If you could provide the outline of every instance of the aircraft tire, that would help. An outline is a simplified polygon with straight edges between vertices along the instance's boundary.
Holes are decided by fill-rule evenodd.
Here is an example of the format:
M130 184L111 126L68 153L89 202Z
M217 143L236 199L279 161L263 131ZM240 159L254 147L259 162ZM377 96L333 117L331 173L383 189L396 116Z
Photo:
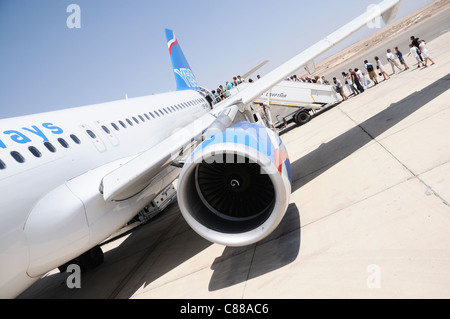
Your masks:
M95 247L86 252L79 257L78 258L79 265L82 271L95 268L99 266L103 263L104 259L104 254L100 246L95 246Z

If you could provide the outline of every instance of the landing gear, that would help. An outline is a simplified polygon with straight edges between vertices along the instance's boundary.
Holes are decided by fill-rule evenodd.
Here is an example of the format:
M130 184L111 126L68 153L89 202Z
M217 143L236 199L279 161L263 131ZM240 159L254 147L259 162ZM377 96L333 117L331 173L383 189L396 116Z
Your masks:
M80 266L82 272L86 271L86 270L95 268L99 266L103 263L104 259L104 254L100 246L95 246L80 256L65 264L59 267L58 268L60 272L66 272L67 268L70 264L76 264Z

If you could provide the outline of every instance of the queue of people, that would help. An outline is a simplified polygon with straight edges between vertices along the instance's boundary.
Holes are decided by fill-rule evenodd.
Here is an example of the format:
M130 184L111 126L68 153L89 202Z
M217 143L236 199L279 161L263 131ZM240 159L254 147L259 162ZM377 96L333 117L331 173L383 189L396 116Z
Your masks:
M324 77L326 76L319 76L317 75L311 78L309 77L299 77L296 75L292 75L292 76L286 79L286 81L290 81L308 83L321 84L326 85L330 85L330 82Z
M221 85L215 90L210 91L214 96L216 100L216 102L219 102L226 99L230 96L230 92L229 91L243 83L247 81L239 75L238 76L234 76L232 81L226 81L225 86ZM251 83L254 81L250 78L247 82ZM256 76L259 80L260 76L260 75Z
M343 81L347 88L349 95L344 92L344 87L341 81L334 76L333 81L336 92L340 94L343 100L347 100L349 96L362 94L368 87L370 83L373 82L374 86L379 85L378 76L383 77L383 81L389 80L391 76L387 72L380 58L377 55L374 59L375 65L366 60L364 62L364 66L369 76L368 80L366 74L355 68L354 70L350 69L346 72L342 72ZM407 56L408 57L412 54L417 62L418 68L423 67L427 67L429 61L433 66L435 63L430 57L428 49L424 40L411 36L411 43L409 46L410 50ZM403 71L410 69L403 56L403 53L396 46L393 53L391 49L387 49L386 58L392 69L392 75L396 74L396 70Z
M403 54L399 49L397 45L393 52L387 48L386 58L392 69L392 74L388 74L384 65L378 56L374 56L374 64L365 59L364 64L365 72L358 68L350 69L346 72L342 72L342 82L334 76L332 84L324 76L304 77L300 77L293 75L285 80L289 81L320 84L327 85L333 85L336 92L340 94L343 100L347 100L349 96L362 94L366 90L373 81L374 86L379 84L378 76L383 77L383 81L389 80L393 74L396 74L396 69L401 72L410 69L404 58ZM435 63L430 56L425 40L411 36L411 44L409 44L409 52L407 58L411 55L416 59L418 68L423 67L427 67L429 61L433 66ZM227 81L225 86L221 85L212 92L217 102L224 100L230 96L230 90L238 86L247 80L238 75L233 77L233 81ZM348 96L344 90L344 86L342 83L343 81L349 93ZM252 78L247 81L252 83ZM257 75L257 79L260 79L260 75Z

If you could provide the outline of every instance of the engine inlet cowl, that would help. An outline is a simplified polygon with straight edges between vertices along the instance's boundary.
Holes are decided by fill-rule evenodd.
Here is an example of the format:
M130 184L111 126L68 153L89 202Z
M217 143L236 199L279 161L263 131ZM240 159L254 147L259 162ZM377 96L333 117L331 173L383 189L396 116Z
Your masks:
M213 242L230 246L243 246L259 241L272 232L279 224L287 208L290 193L289 166L287 156L283 159L279 158L280 148L284 149L280 139L271 131L263 127L248 123L231 128L207 140L196 149L190 159L184 166L179 178L178 195L178 200L181 211L189 225L200 235Z

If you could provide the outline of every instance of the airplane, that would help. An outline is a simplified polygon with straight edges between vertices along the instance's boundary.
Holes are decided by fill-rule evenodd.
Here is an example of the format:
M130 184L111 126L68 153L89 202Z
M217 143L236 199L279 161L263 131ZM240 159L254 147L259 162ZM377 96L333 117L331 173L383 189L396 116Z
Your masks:
M401 0L383 0L376 9L368 11L285 63L237 94L215 105L210 99L210 93L199 86L172 30L165 30L178 90L172 92L0 120L0 294L0 298L15 298L47 272L77 259L84 267L95 267L102 263L104 257L99 244L130 220L164 189L178 178L177 199L180 210L189 225L200 235L212 242L228 246L244 246L260 241L276 229L287 210L291 188L289 155L279 136L262 122L252 111L252 101L306 65L313 65L314 59L373 20L381 16L387 24L394 18L400 5Z

